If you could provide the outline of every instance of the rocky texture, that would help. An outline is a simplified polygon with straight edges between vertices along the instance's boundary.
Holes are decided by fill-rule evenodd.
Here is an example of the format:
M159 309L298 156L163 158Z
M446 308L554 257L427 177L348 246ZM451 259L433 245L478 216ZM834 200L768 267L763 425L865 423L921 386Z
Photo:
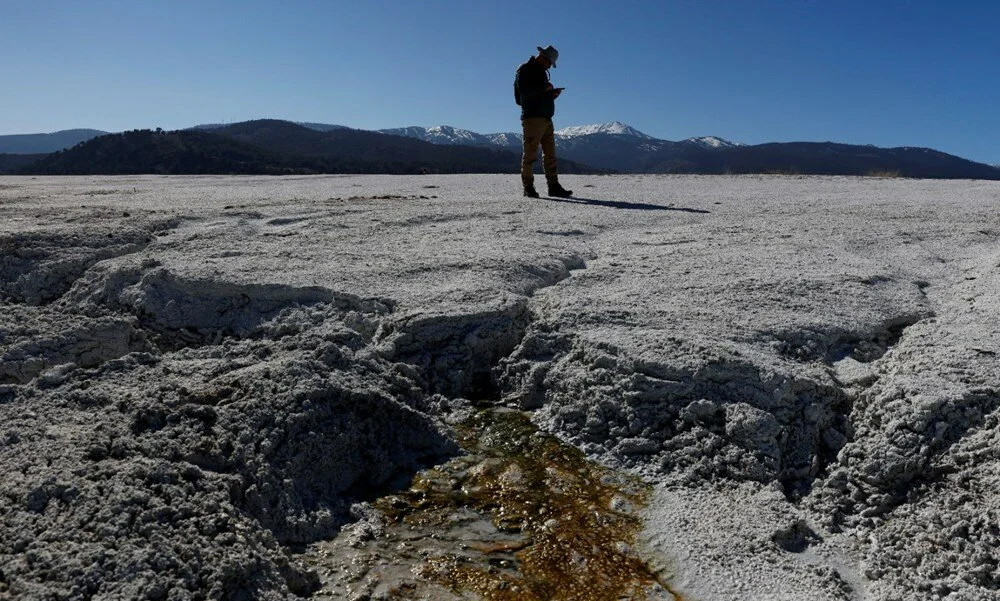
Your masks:
M72 364L48 372L21 388L3 405L5 437L0 456L6 465L18 465L5 481L0 526L10 547L4 551L4 579L12 594L29 598L43 593L76 597L95 595L123 598L216 598L283 598L288 593L307 593L315 583L310 574L290 561L281 545L306 542L332 535L347 518L349 504L455 449L429 417L416 408L423 397L419 383L382 361L357 357L366 339L352 327L355 316L345 316L326 303L286 312L260 329L258 340L227 338L220 343L162 353L135 352L90 369Z
M851 540L824 532L810 525L811 520L795 506L788 503L781 488L750 483L727 482L713 487L663 487L657 490L647 511L649 526L642 544L649 549L670 552L664 555L651 553L659 562L660 574L684 594L685 599L732 599L759 598L777 601L811 599L826 601L844 601L865 598L867 583L859 570Z
M0 384L26 384L44 371L61 366L82 367L94 367L132 352L149 350L149 345L142 331L138 329L135 320L116 316L91 317L61 312L48 307L42 308L0 302L0 308L7 317L11 326L1 331L3 350L0 354Z
M402 484L420 468L458 451L440 417L462 396L530 409L536 424L605 463L641 474L656 486L645 519L644 552L681 593L693 599L996 599L998 595L998 339L999 189L990 183L778 177L597 177L570 182L582 199L525 201L509 177L415 177L2 179L0 234L0 460L8 476L0 489L0 595L29 598L288 598L314 590L318 580L294 557L297 546L334 536L353 517L348 508Z
M102 260L136 252L152 241L156 231L162 231L164 225L152 223L149 229L115 227L105 221L97 226L55 233L43 232L10 232L0 236L0 294L16 301L37 305L51 301L67 291L74 281L90 267Z

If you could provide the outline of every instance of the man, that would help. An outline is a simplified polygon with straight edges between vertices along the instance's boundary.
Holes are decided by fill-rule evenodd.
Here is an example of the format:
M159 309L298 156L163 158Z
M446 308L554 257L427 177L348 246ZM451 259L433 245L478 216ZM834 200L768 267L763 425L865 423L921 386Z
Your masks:
M549 82L548 69L556 66L558 51L550 45L545 48L537 47L539 55L531 57L517 69L514 85L515 101L522 107L521 116L523 131L523 152L521 173L525 196L533 198L540 197L534 187L533 164L537 158L539 143L543 151L543 167L548 186L549 196L566 198L572 196L572 191L564 189L559 183L557 177L554 135L552 119L554 112L554 102L565 88L556 88Z

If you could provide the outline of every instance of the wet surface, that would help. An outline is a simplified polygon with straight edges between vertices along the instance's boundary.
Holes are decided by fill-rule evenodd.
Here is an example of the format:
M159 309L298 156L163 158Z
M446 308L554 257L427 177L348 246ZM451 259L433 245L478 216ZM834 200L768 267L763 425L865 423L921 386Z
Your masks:
M302 557L320 574L324 587L313 598L340 599L410 599L567 600L676 599L632 549L642 521L635 513L644 503L649 491L640 480L590 463L579 451L536 429L521 412L489 410L476 413L455 426L466 454L417 475L407 490L356 508L359 521L343 530L336 539L312 545Z

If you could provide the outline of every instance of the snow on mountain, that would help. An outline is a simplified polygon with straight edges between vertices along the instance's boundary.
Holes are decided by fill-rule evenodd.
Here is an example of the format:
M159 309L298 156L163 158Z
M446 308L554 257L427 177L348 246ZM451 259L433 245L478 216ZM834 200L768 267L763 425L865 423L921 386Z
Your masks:
M694 137L686 139L685 142L692 143L707 148L726 148L730 147L743 146L743 144L733 142L714 136L706 136L702 137Z
M379 133L418 138L422 139L426 134L427 128L416 126L408 126L410 127L394 128L375 130Z
M378 130L379 133L417 138L429 142L439 144L490 145L494 144L488 137L478 133L445 125L439 125L427 128L416 126L400 128Z
M432 127L413 126L400 128L376 130L381 133L411 137L438 144L459 144L481 146L497 146L515 150L521 146L523 137L519 132L508 132L484 134L445 125L439 125ZM640 148L648 152L660 149L664 141L644 133L620 121L605 123L566 127L555 132L556 137L564 141L582 142L584 137L596 134L602 134L628 137L646 141ZM743 145L714 136L690 138L684 141L704 147L714 149L733 147Z
M521 145L523 142L523 134L512 132L506 132L502 133L498 133L486 134L486 137L493 143L500 146Z
M558 136L566 138L596 134L625 135L648 139L654 139L653 137L643 133L628 125L617 121L607 123L568 127L558 130L554 133Z
M480 142L484 136L475 132L443 125L439 125L427 129L427 137L434 138L446 139L450 141L465 140L467 143Z
M709 150L720 150L743 145L714 136L696 137L678 143L650 136L620 121L606 123L566 127L555 132L560 156L587 164L625 171L646 163L675 145L688 146L692 145ZM411 137L436 144L453 145L466 145L501 149L520 154L523 146L523 135L518 132L503 132L484 134L445 125L431 127L412 126L401 128L377 130L380 133Z

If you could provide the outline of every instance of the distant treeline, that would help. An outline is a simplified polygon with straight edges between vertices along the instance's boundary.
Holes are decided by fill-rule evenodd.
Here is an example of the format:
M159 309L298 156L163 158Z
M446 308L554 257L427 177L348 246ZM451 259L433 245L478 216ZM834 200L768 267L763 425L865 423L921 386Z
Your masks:
M15 173L27 166L38 161L48 155L44 154L0 154L0 174L9 173Z

